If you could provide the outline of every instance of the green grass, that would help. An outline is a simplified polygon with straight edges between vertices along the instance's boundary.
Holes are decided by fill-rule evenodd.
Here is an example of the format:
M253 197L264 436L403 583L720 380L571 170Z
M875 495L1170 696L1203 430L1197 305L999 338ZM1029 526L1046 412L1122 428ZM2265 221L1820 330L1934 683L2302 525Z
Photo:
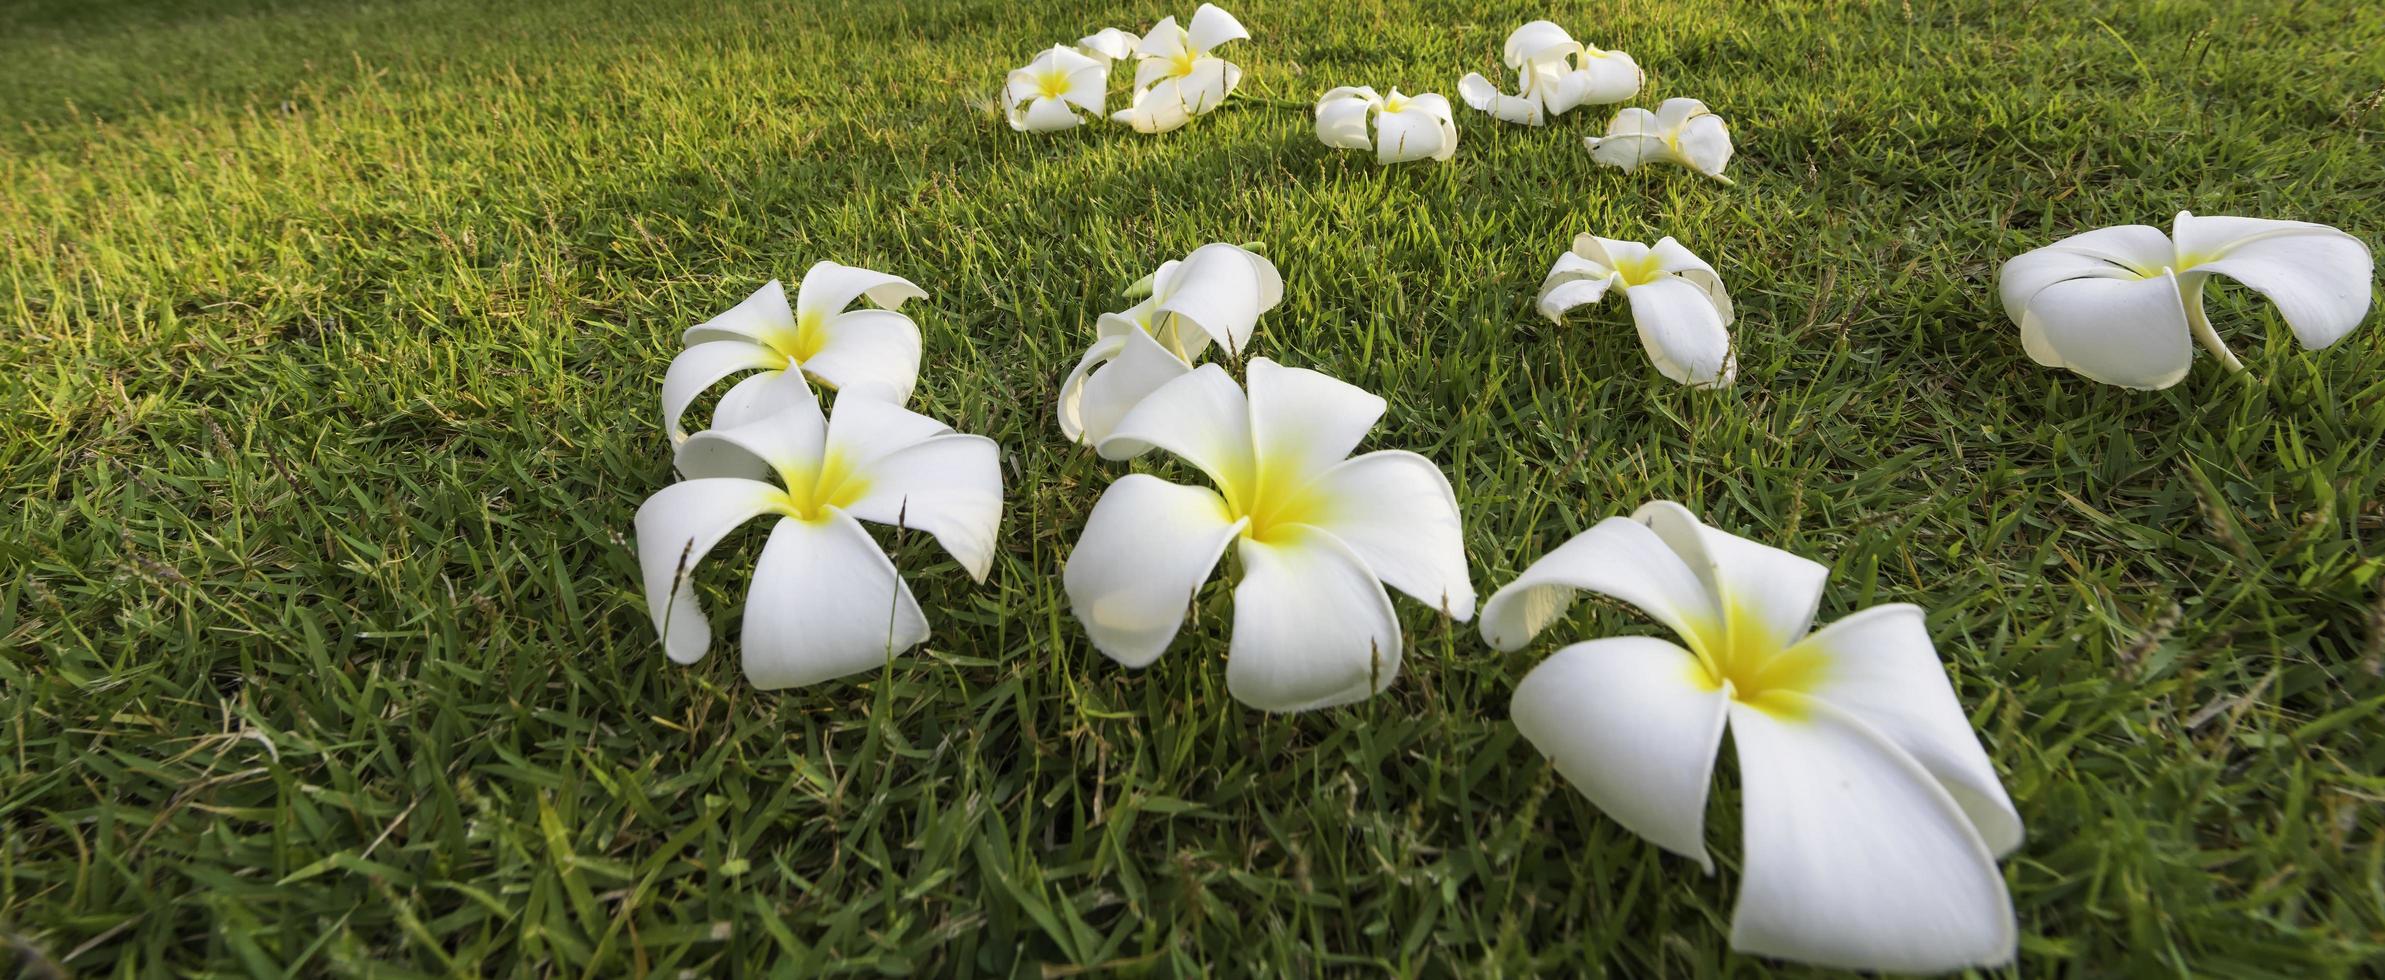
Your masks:
M1884 601L1916 601L2031 833L2006 871L2024 932L2017 975L2352 975L2385 957L2385 323L2310 354L2248 290L2217 290L2211 309L2251 374L2208 362L2169 392L2127 393L2033 366L1993 299L1999 261L2077 230L2195 211L2323 221L2385 246L2385 23L2364 3L1625 4L1241 2L1247 99L1160 138L1104 127L1037 139L1009 132L989 103L1003 73L1051 43L1195 6L940 0L912 4L218 0L105 6L44 0L0 11L0 945L34 975L1067 973L1070 969L1743 976L1776 968L1725 950L1740 823L1729 763L1711 812L1716 878L1627 835L1559 780L1505 718L1514 681L1565 637L1657 628L1604 602L1512 656L1400 599L1411 650L1392 692L1340 711L1265 717L1224 695L1229 590L1214 584L1169 656L1135 674L1098 657L1065 612L1058 568L1114 466L1067 447L1050 418L1053 389L1123 285L1203 241L1264 241L1288 281L1253 350L1381 391L1392 406L1368 445L1423 451L1454 480L1484 595L1573 532L1656 497L1834 566L1824 619ZM1011 494L994 575L977 587L922 536L888 537L937 632L883 676L771 694L744 685L730 640L694 669L667 664L650 632L626 535L637 503L672 479L655 398L680 329L823 257L908 275L929 290L920 409L1004 445ZM1728 117L1741 147L1729 189L1676 170L1598 169L1578 142L1605 120L1595 108L1532 131L1463 111L1456 161L1385 169L1316 144L1304 104L1337 83L1443 91L1494 62L1506 30L1544 12L1650 69L1641 104L1690 94ZM1721 268L1739 304L1740 384L1699 394L1656 377L1618 307L1551 327L1529 305L1548 262L1579 231L1645 240L1672 233ZM709 601L734 611L760 534L724 544Z

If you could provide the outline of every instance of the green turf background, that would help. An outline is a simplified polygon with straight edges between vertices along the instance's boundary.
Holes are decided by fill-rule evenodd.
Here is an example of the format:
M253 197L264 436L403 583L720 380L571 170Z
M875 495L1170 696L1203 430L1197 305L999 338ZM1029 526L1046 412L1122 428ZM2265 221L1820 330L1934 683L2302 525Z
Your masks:
M1244 2L1238 100L1178 133L1012 134L991 102L1003 74L1048 44L1192 7L982 0L871 3L35 1L0 6L0 943L36 969L78 974L510 975L1189 972L1739 976L1774 968L1725 951L1740 819L1728 761L1709 817L1718 877L1634 840L1566 787L1505 720L1513 682L1563 638L1657 628L1613 603L1592 603L1527 651L1503 656L1406 599L1407 670L1392 692L1347 710L1271 718L1224 695L1229 590L1213 585L1171 654L1133 675L1096 656L1067 616L1057 569L1115 466L1067 447L1049 417L1054 388L1124 284L1206 240L1263 241L1288 281L1253 350L1369 386L1392 404L1368 446L1417 449L1444 466L1463 504L1476 583L1485 594L1574 531L1658 496L1834 566L1825 620L1880 601L1916 601L2031 833L2008 863L2027 975L2351 975L2385 955L2385 559L2385 324L2309 354L2249 290L2215 289L2210 308L2250 375L2210 363L2162 393L2110 390L2027 362L1991 288L2000 260L2082 229L2197 212L2318 220L2385 244L2385 22L2368 3ZM992 579L977 588L923 536L887 537L937 632L886 676L767 695L746 688L731 656L674 668L653 642L625 534L638 501L671 479L655 396L680 329L823 257L907 275L929 290L920 409L1003 443L1011 497ZM1740 150L1729 189L1678 170L1602 170L1579 145L1607 113L1587 109L1535 130L1461 111L1457 160L1385 169L1315 142L1306 102L1339 83L1440 91L1495 63L1506 30L1544 14L1649 69L1641 104L1694 95L1730 119ZM1529 304L1549 261L1580 231L1640 240L1672 234L1721 268L1739 305L1740 384L1700 394L1656 377L1617 306L1552 327ZM730 631L758 532L728 542L704 582Z

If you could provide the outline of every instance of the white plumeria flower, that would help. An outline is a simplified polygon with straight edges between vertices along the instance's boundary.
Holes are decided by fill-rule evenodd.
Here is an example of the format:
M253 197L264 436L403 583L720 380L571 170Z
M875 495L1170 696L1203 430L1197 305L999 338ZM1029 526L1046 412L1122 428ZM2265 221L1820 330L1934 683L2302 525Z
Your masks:
M1233 358L1239 358L1260 316L1281 302L1283 283L1275 266L1261 255L1230 243L1211 243L1196 250L1180 261L1170 260L1149 278L1150 296L1123 312L1102 314L1097 324L1097 339L1062 384L1058 401L1058 423L1071 442L1096 446L1137 403L1164 384L1189 373L1213 340Z
M2182 211L2175 218L2172 236L2146 225L2115 226L2079 234L2007 261L1998 278L2005 311L2020 328L2025 351L2039 364L2069 369L2092 380L2139 389L2164 389L2184 379L2191 362L2190 334L2231 370L2243 369L2208 321L2201 298L2204 285L2214 274L2231 278L2268 297L2302 346L2324 350L2364 320L2371 302L2372 256L2366 244L2337 229L2319 224L2238 217L2198 217Z
M1388 98L1380 96L1370 87L1337 87L1324 94L1315 106L1317 135L1325 145L1340 149L1374 150L1381 164L1427 159L1446 161L1456 154L1457 134L1448 100L1435 93L1407 96L1394 89ZM1374 115L1374 126L1369 125L1369 116Z
M1216 47L1251 35L1231 14L1206 2L1192 16L1189 28L1178 26L1173 16L1162 20L1143 36L1136 50L1140 58L1129 107L1112 114L1112 119L1145 133L1165 133L1181 127L1194 117L1215 109L1238 85L1242 69L1211 54Z
M1541 289L1536 307L1546 317L1555 322L1576 306L1597 302L1610 291L1621 291L1630 304L1639 337L1658 371L1671 380L1700 387L1726 387L1734 381L1736 365L1729 329L1734 320L1733 306L1716 270L1668 236L1652 246L1582 234L1554 264Z
M676 463L687 479L656 492L635 514L637 548L650 613L670 659L686 665L705 656L712 632L692 590L693 572L719 540L752 517L779 515L755 567L743 617L743 667L751 683L766 689L806 684L874 668L929 636L926 618L889 558L856 519L926 531L979 583L989 571L1003 501L997 444L981 436L965 435L890 402L847 396L838 399L830 420L808 396L773 414L736 427L705 430L679 445Z
M684 332L686 347L670 364L661 389L665 426L675 444L688 438L680 423L687 406L722 379L743 371L757 371L722 394L715 411L715 426L732 427L812 398L805 374L831 388L902 403L914 388L922 347L920 331L912 319L896 311L905 300L924 298L925 293L906 279L824 260L809 268L791 308L780 281L772 280L729 311ZM857 298L864 297L883 309L846 310Z
M1102 653L1129 667L1147 666L1168 647L1227 544L1235 544L1243 574L1236 590L1226 686L1235 698L1265 711L1296 711L1357 701L1386 688L1398 674L1402 648L1400 625L1383 586L1387 584L1462 621L1473 615L1474 593L1466 571L1459 512L1450 483L1430 461L1411 452L1379 451L1347 459L1386 408L1381 398L1319 373L1252 358L1247 396L1220 365L1209 364L1170 382L1141 402L1097 447L1104 458L1125 459L1159 446L1205 472L1218 489L1178 485L1144 473L1121 477L1099 499L1065 567L1064 580L1073 612Z
M1011 72L1006 82L1007 118L1014 131L1050 132L1070 129L1082 124L1087 117L1098 118L1103 114L1109 63L1065 46L1056 46L1041 54L1025 67Z
M1621 109L1610 122L1605 136L1584 138L1595 160L1630 172L1647 163L1672 163L1687 167L1725 184L1736 183L1722 173L1734 151L1725 122L1697 99L1675 98L1664 101L1654 113L1639 107Z
M1573 644L1551 655L1519 682L1511 711L1517 727L1575 787L1622 826L1713 871L1703 843L1703 810L1724 728L1731 727L1743 794L1743 873L1730 942L1738 950L1840 968L1929 973L2007 962L2016 952L2015 915L1995 861L2022 841L2021 823L1942 670L1918 606L1875 606L1810 633L1828 570L1818 563L1702 525L1677 503L1644 505L1632 518L1608 518L1539 560L1485 603L1480 629L1492 647L1510 652L1562 617L1578 589L1620 598L1671 628L1688 648L1653 637L1620 637Z
M1468 73L1459 84L1460 97L1470 106L1507 122L1540 126L1553 117L1585 104L1609 104L1628 100L1639 92L1644 74L1630 55L1581 44L1555 23L1538 19L1512 32L1504 42L1503 63L1518 72L1521 90L1515 95L1501 94L1481 73Z
M1105 28L1095 34L1079 39L1078 50L1106 65L1132 55L1141 43L1141 38L1134 34L1117 28Z

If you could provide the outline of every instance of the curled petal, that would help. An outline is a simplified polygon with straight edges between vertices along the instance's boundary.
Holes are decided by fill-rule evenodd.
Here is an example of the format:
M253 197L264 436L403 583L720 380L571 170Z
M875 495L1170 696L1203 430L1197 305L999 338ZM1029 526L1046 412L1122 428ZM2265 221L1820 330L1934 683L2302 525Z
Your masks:
M633 520L648 609L669 658L678 663L693 663L706 655L711 637L710 625L694 597L693 572L716 543L729 532L753 517L779 509L786 495L770 483L740 479L692 479L663 488L642 504Z
M907 316L888 310L859 310L835 316L828 327L827 340L818 352L800 365L805 373L834 389L869 387L879 396L898 403L907 400L915 384L922 351L919 327Z
M1163 313L1190 321L1231 353L1238 355L1253 333L1258 318L1281 301L1281 277L1276 267L1262 256L1233 244L1213 243L1195 250L1169 272L1164 294L1152 308L1155 323Z
M1326 470L1314 484L1316 494L1331 502L1314 524L1332 534L1362 560L1369 570L1386 584L1462 622L1473 617L1476 597L1468 572L1459 506L1448 480L1432 462L1413 452L1386 450L1355 457Z
M799 371L764 371L747 375L721 396L714 411L713 428L733 428L792 409L808 406L818 415L817 398Z
M1713 267L1669 236L1660 240L1650 250L1662 270L1672 273L1706 290L1727 327L1734 319L1732 304L1719 275Z
M1708 176L1720 179L1733 151L1727 128L1721 117L1706 112L1690 120L1678 130L1678 161Z
M722 379L738 372L752 370L779 371L788 367L788 359L770 348L746 340L718 340L695 344L675 357L667 370L662 387L661 402L665 428L675 443L688 437L680 423L686 409L695 399Z
M1070 111L1063 99L1037 97L1026 103L1023 112L1015 105L1008 119L1014 130L1029 132L1053 132L1073 128L1082 124L1082 119ZM1098 111L1098 104L1092 108Z
M1195 11L1186 34L1192 49L1200 54L1206 54L1221 45L1231 41L1251 37L1246 28L1231 14L1212 4L1204 3Z
M1582 51L1582 46L1561 27L1547 20L1534 20L1511 32L1503 44L1503 61L1510 68L1520 69L1528 63L1559 63Z
M1598 302L1606 292L1620 282L1620 278L1605 258L1604 251L1597 251L1598 258L1585 257L1585 245L1577 244L1574 250L1561 254L1545 279L1535 306L1543 316L1555 321L1577 306ZM1598 239L1585 235L1594 250Z
M838 456L857 469L862 469L890 454L937 437L951 434L953 430L941 422L888 401L877 399L857 399L840 396L826 430L824 454Z
M1743 789L1744 875L1733 919L1732 946L1739 950L1836 968L1928 974L2008 962L2015 953L2018 932L2004 881L1972 823L1927 771L1870 727L1825 702L1805 698L1792 718L1740 703L1730 706L1730 720Z
M2332 227L2310 223L2234 217L2198 217L2182 211L2175 220L2175 237L2181 263L2196 263L2178 271L2224 275L2247 285L2272 301L2301 345L2321 350L2339 341L2366 317L2372 298L2373 258L2365 243Z
M1731 363L1730 338L1723 316L1707 291L1680 277L1668 277L1626 288L1625 297L1632 307L1635 325L1646 352L1661 374L1674 381L1701 387L1720 387L1729 383L1725 368Z
M1350 384L1312 370L1284 367L1264 357L1251 359L1247 372L1249 441L1269 480L1297 488L1346 459L1386 410L1384 399Z
M1401 660L1401 636L1398 622L1379 580L1349 548L1326 531L1292 526L1267 543L1245 537L1237 550L1245 573L1235 592L1235 618L1227 671L1227 687L1236 699L1264 711L1285 712L1323 708L1359 700L1385 689L1396 678Z
M1488 644L1501 651L1514 651L1563 615L1581 589L1611 596L1637 607L1683 636L1697 636L1713 629L1722 617L1710 588L1670 546L1647 526L1630 518L1612 517L1598 523L1527 567L1515 580L1492 595L1481 610L1480 633Z
M1444 119L1435 116L1425 105L1412 104L1399 112L1385 112L1378 115L1378 134L1376 146L1378 162L1386 164L1424 159L1445 159L1454 153L1454 141L1448 138L1454 127L1444 129Z
M1578 73L1582 78L1580 100L1584 104L1610 104L1627 101L1637 95L1644 81L1644 73L1631 56L1621 51L1607 51L1586 48L1580 59L1581 68Z
M1221 366L1208 364L1153 391L1124 416L1095 449L1104 459L1128 459L1158 447L1187 460L1222 485L1234 484L1253 470L1249 401L1241 388Z
M1132 55L1142 39L1137 36L1117 28L1105 28L1098 32L1080 39L1079 46L1086 54L1106 64Z
M1103 114L1106 97L1108 70L1107 65L1095 61L1069 73L1065 100L1085 112L1097 117Z
M2098 229L2073 236L2008 260L1999 271L1998 285L2001 302L2010 319L2018 326L2030 300L2049 285L2078 278L2140 278L2172 263L2173 247L2167 236L2158 229L2140 224Z
M884 525L925 530L980 584L989 572L1002 510L1002 482L997 443L977 435L941 434L886 454L866 465L867 491L848 508L852 516Z
M1228 516L1223 499L1208 489L1175 485L1146 474L1130 474L1115 481L1097 502L1065 566L1063 580L1073 614L1101 653L1130 668L1148 665L1164 651L1178 631L1192 601L1211 574L1221 553L1245 524Z
M853 266L822 260L808 269L799 286L793 312L830 315L843 311L858 297L866 296L872 304L891 310L899 308L905 301L925 298L925 292L907 279Z
M1125 332L1096 342L1063 384L1059 401L1059 424L1065 436L1073 442L1094 446L1110 435L1117 423L1146 397L1166 383L1191 372L1192 367L1161 346L1152 335L1129 325Z
M1315 112L1316 128L1319 139L1327 146L1342 149L1367 149L1371 147L1367 118L1379 101L1370 89L1339 88L1327 93L1317 104Z
M690 345L726 340L740 340L767 345L773 338L791 334L795 327L794 315L780 281L773 279L729 310L684 332L681 342Z
M690 479L729 477L763 481L776 474L800 472L817 466L822 457L828 429L814 399L806 397L792 402L784 412L733 426L718 426L695 434L676 448L673 462L681 474Z
M1828 568L1807 558L1703 524L1687 509L1671 501L1653 501L1635 511L1633 518L1647 526L1673 550L1716 598L1730 633L1729 643L1742 649L1779 649L1804 636L1812 625L1828 575Z
M1710 874L1714 868L1703 843L1703 813L1730 701L1724 689L1707 681L1704 669L1688 651L1662 640L1645 637L1619 637L1576 644L1555 652L1517 683L1511 714L1518 730L1592 803L1627 829L1672 852L1693 859Z
M1970 724L1939 661L1919 606L1897 604L1870 608L1833 623L1802 640L1797 649L1818 654L1827 665L1813 694L1867 724L1909 755L1943 786L1977 829L1992 855L2003 856L2022 842L2021 822Z
M1500 93L1491 82L1478 73L1470 73L1459 82L1460 98L1474 109L1486 112L1505 122L1538 126L1543 125L1545 120L1542 104L1538 99Z
M782 518L774 528L757 562L747 599L741 638L743 667L750 682L763 690L803 685L878 668L892 656L925 641L929 632L925 617L906 584L879 546L853 518L831 508L817 521Z
M2166 270L2156 277L2143 279L2075 278L2046 286L2031 297L2020 321L2025 343L2042 363L2067 368L2098 382L2143 389L2168 388L2184 378L2191 364L2190 327L2177 278Z

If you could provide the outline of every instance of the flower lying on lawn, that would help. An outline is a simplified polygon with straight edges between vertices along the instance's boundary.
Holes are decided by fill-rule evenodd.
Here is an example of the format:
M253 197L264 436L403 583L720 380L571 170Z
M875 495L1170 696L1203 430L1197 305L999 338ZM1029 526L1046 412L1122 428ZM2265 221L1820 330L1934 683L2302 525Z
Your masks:
M1194 117L1215 109L1238 85L1242 69L1211 54L1214 48L1251 35L1230 13L1205 2L1192 16L1189 28L1179 26L1173 17L1164 19L1143 36L1136 50L1140 57L1130 104L1111 117L1143 133L1164 133L1180 128Z
M1729 330L1734 318L1731 302L1716 270L1668 236L1651 246L1582 234L1554 264L1542 286L1537 305L1542 314L1555 322L1574 307L1597 302L1612 289L1621 291L1630 304L1640 339L1659 372L1671 380L1700 387L1728 387L1736 374Z
M1195 250L1181 261L1170 260L1148 279L1150 296L1125 311L1101 315L1096 340L1061 386L1058 404L1058 425L1072 442L1097 445L1134 406L1158 387L1189 372L1213 340L1237 359L1251 336L1258 317L1281 302L1282 281L1274 265L1261 255L1233 244L1213 243Z
M1449 160L1456 152L1457 132L1447 100L1438 94L1407 96L1394 89L1387 99L1368 87L1337 87L1324 94L1316 105L1316 129L1321 142L1338 149L1375 149L1379 162L1387 164L1422 159ZM1375 118L1370 128L1369 115Z
M1398 674L1402 648L1400 626L1383 586L1388 584L1463 621L1473 613L1474 593L1466 572L1459 513L1449 482L1431 462L1411 452L1382 451L1346 458L1385 410L1383 399L1325 375L1254 358L1248 362L1248 395L1219 365L1209 364L1168 383L1140 402L1097 447L1104 458L1125 459L1159 446L1207 473L1218 489L1178 485L1144 473L1121 477L1099 499L1065 567L1064 582L1074 614L1102 653L1129 667L1147 666L1168 647L1227 544L1235 544L1243 574L1236 590L1226 686L1235 698L1266 711L1293 711L1354 702L1386 688Z
M2204 285L2214 274L2232 278L2269 298L2301 345L2321 350L2337 342L2364 319L2370 304L2374 261L2366 245L2342 231L2319 224L2238 217L2198 217L2182 211L2175 218L2172 236L2144 225L2117 226L2078 234L2007 261L1998 278L2005 311L2020 328L2025 351L2040 364L2069 369L2093 380L2132 388L2165 389L2184 378L2191 362L2190 334L2232 371L2243 368L2211 326L2201 302Z
M1539 560L1485 604L1480 629L1492 647L1512 652L1562 615L1578 589L1620 598L1673 629L1688 649L1650 636L1580 642L1552 654L1519 683L1511 712L1517 727L1577 789L1624 827L1713 871L1703 844L1703 816L1710 777L1726 723L1733 732L1743 794L1743 875L1730 938L1735 949L1834 967L1901 972L1938 971L2003 963L2015 954L2015 917L1995 860L2021 842L2022 826L1936 657L1921 610L1908 604L1873 607L1809 633L1828 570L1815 562L1708 527L1679 505L1658 501L1627 518L1608 518Z
M1141 42L1140 37L1117 28L1105 28L1098 32L1080 39L1077 46L1079 51L1099 61L1105 66L1132 55Z
M1722 173L1734 150L1724 121L1696 99L1676 98L1664 101L1655 112L1633 106L1618 111L1604 136L1584 138L1595 160L1630 171L1649 163L1673 163L1693 169L1725 184L1736 183Z
M922 344L917 324L896 310L906 300L925 297L925 293L906 279L822 260L805 272L792 308L779 281L772 280L729 311L684 332L686 347L670 364L663 383L662 402L666 429L675 443L687 439L680 420L688 405L721 379L743 371L758 371L725 391L716 407L714 424L727 428L811 398L804 374L831 388L902 403L915 385ZM865 296L882 309L846 310L856 298Z
M965 435L890 402L849 396L839 398L829 420L808 396L765 418L699 433L678 446L676 462L687 479L658 491L639 508L634 524L647 604L670 660L692 664L708 652L712 631L692 592L692 574L718 541L752 517L779 514L753 573L741 634L744 670L752 684L767 689L805 684L870 669L927 638L928 623L899 573L857 519L926 531L980 583L989 570L1003 500L997 445L984 437Z
M1056 46L1040 54L1028 66L1011 72L1006 83L1007 119L1014 130L1040 132L1060 131L1082 125L1087 115L1097 118L1102 115L1108 74L1108 63L1065 46Z
M1458 88L1464 102L1503 121L1537 126L1580 105L1620 103L1636 95L1644 79L1641 69L1627 53L1603 50L1578 42L1555 23L1540 19L1515 30L1505 39L1503 62L1519 74L1520 90L1518 95L1502 94L1480 73L1470 73L1462 79Z

